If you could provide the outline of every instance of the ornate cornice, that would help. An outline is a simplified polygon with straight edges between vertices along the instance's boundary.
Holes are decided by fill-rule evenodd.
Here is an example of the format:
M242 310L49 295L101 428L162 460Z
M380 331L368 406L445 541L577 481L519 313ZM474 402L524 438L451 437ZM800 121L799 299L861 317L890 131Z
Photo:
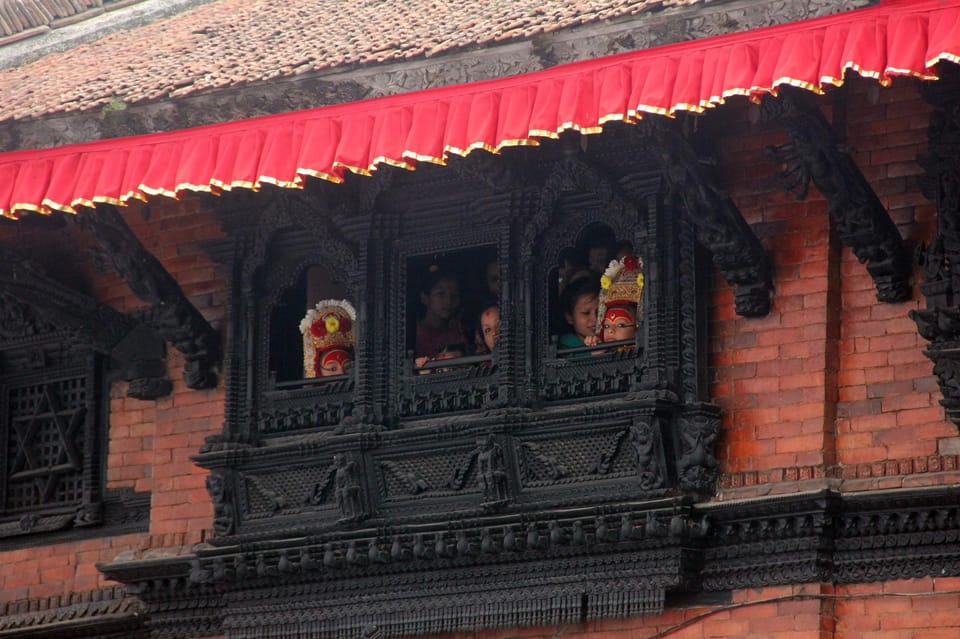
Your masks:
M477 625L496 627L579 621L583 614L592 619L619 614L659 614L667 591L687 588L694 559L689 550L706 529L684 500L667 500L566 510L531 516L493 514L468 521L373 528L221 547L199 546L191 556L115 563L99 566L104 573L127 584L166 625L175 620L165 610L192 617L185 607L189 601L212 614L211 604L222 592L221 625L229 637L247 637L269 625L275 638L304 636L355 637L370 624L378 626L385 637L460 630ZM291 606L294 601L324 601L324 605Z
M811 493L701 505L695 509L711 524L703 555L702 585L706 590L713 590L815 581L831 581L839 583L859 583L930 575L943 576L960 574L960 519L957 506L960 486L889 490L849 494L828 490Z
M148 636L142 626L144 608L142 602L135 597L125 593L123 587L113 587L90 592L78 593L41 599L23 600L0 605L0 639L99 639L119 638L134 639Z
M188 556L113 563L99 566L108 577L120 580L140 596L151 616L151 625L162 620L163 636L196 636L197 618L207 619L209 629L220 626L229 638L250 637L268 626L276 639L304 636L354 637L374 628L385 637L489 627L574 622L620 615L659 614L664 594L819 581L853 583L921 576L960 575L960 486L844 494L829 490L794 495L695 505L674 500L547 512L523 517L497 515L446 525L358 529L329 535L268 540L225 547L199 546Z

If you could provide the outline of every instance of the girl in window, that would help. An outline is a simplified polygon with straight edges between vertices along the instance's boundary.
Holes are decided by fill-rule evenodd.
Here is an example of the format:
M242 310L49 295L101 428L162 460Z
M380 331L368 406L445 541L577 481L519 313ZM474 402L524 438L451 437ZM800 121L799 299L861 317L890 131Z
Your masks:
M431 266L420 288L420 301L424 308L422 318L417 321L415 339L415 365L420 368L428 361L435 358L448 345L468 343L461 317L460 283L453 274L443 271L436 266Z

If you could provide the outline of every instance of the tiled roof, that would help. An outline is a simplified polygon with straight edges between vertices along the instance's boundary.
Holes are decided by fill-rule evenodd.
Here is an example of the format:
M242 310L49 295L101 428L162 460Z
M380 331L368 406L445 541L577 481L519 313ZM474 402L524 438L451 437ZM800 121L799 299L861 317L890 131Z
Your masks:
M682 5L699 4L706 0L405 0L215 0L162 20L112 33L98 40L45 56L20 66L0 70L0 121L36 118L51 114L86 111L110 104L128 105L302 74L352 68L387 62L411 60L446 52L528 38L543 33ZM45 5L84 4L79 0L31 0Z
M104 11L135 3L142 0L0 0L0 46L31 37L86 19L101 15Z

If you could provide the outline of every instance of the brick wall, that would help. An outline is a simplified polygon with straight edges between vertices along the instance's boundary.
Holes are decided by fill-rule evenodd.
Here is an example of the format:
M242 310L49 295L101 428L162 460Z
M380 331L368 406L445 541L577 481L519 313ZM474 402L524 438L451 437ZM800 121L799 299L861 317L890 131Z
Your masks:
M915 270L912 299L898 304L877 303L875 284L866 269L831 230L825 199L813 188L803 202L775 187L778 167L770 161L766 147L787 142L787 133L757 121L755 107L740 107L721 114L730 133L720 139L721 165L732 197L771 253L776 291L769 317L743 320L733 313L731 289L716 277L716 307L711 324L712 395L724 410L724 433L718 452L724 464L723 497L741 497L770 492L791 492L829 478L843 480L844 491L957 482L956 427L944 419L932 363L923 356L924 342L906 313L923 305ZM848 83L849 115L845 142L852 147L854 158L898 226L911 251L935 234L935 209L919 192L917 155L925 150L930 108L920 100L913 80L904 80L884 91L867 81ZM828 118L832 117L833 101L825 98L821 105Z

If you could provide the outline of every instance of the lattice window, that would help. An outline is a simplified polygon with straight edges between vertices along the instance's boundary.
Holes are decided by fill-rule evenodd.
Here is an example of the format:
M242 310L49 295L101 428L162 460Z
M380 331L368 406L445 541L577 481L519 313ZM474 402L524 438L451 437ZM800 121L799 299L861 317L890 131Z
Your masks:
M35 344L2 349L3 365L0 369L0 538L101 523L101 449L97 410L99 375L96 355L80 347L63 350L64 343Z
M6 390L5 430L7 442L5 460L4 513L9 514L34 510L50 506L79 505L83 498L83 441L87 428L87 378L83 376L10 387Z

